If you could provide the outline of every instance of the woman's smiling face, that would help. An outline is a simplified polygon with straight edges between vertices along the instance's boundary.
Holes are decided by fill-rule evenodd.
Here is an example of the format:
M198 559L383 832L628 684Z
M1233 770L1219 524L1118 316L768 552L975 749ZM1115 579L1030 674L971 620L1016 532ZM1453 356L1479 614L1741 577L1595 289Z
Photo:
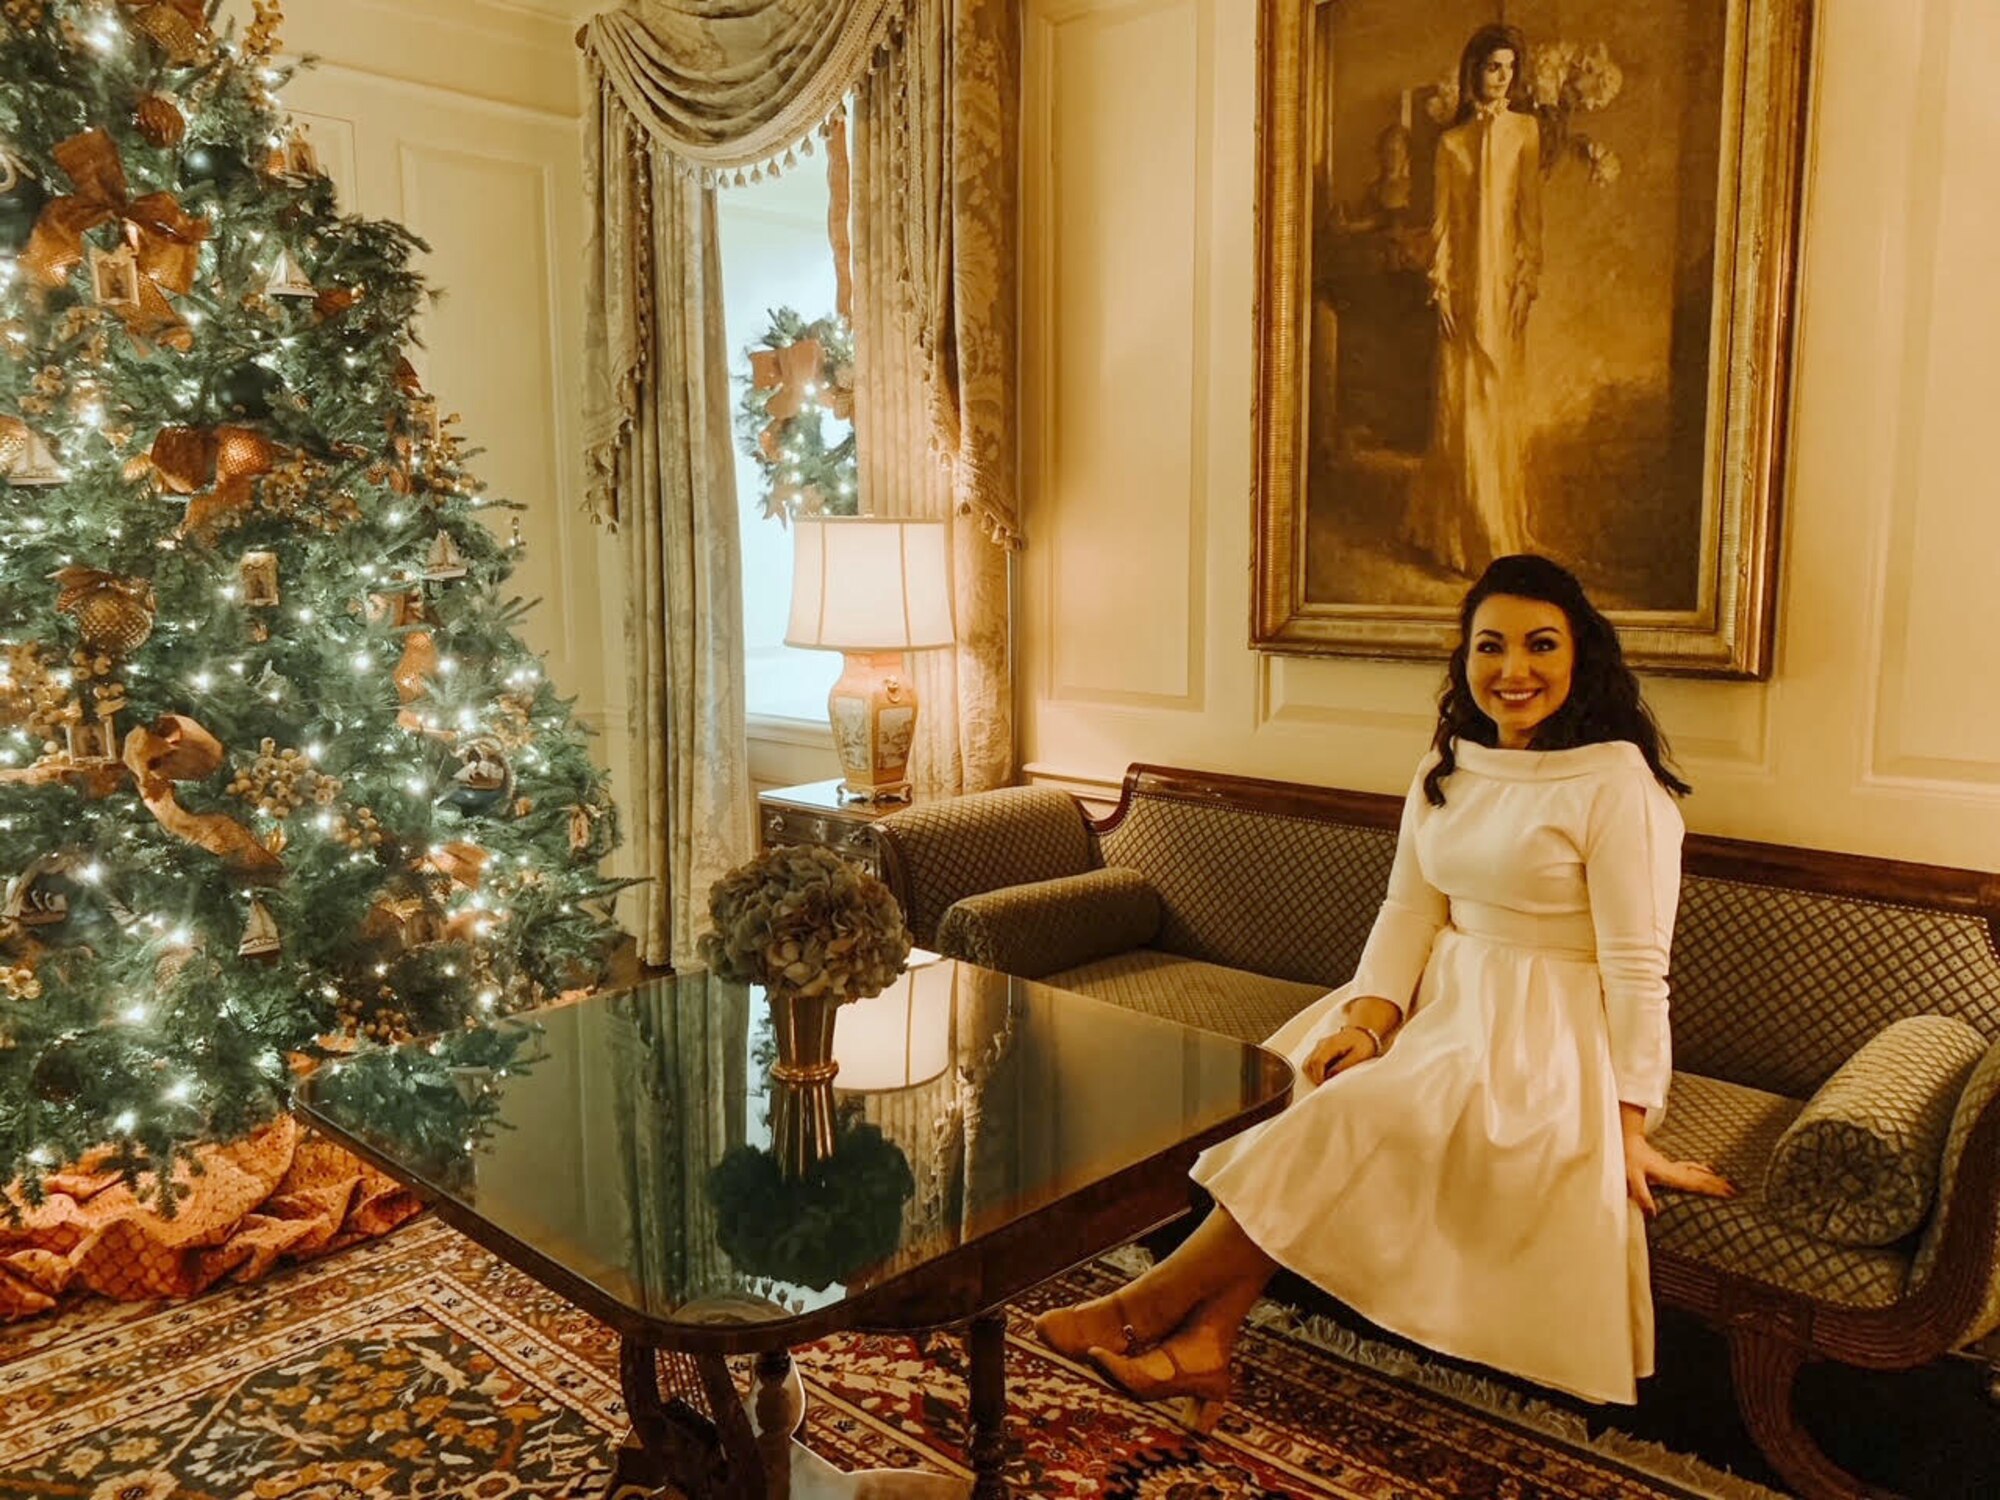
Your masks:
M1554 603L1497 593L1481 602L1472 619L1465 670L1475 705L1497 726L1499 748L1527 749L1536 729L1568 700L1575 663L1575 645L1567 614Z

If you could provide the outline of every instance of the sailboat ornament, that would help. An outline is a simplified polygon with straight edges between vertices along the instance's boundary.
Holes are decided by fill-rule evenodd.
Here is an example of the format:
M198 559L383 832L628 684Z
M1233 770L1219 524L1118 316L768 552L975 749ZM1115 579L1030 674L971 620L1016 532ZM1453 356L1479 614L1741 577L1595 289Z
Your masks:
M423 575L430 580L447 580L465 576L469 570L466 560L449 532L440 529L432 542Z

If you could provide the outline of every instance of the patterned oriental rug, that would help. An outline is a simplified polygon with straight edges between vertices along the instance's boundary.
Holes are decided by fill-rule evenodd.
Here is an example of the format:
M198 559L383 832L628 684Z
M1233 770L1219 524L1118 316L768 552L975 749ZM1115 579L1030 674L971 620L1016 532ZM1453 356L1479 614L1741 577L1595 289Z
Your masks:
M181 1304L91 1302L0 1330L0 1496L101 1500L386 1500L390 1497L567 1497L599 1494L623 1426L613 1339L604 1328L428 1217L387 1237L257 1283ZM1575 1419L1506 1401L1482 1410L1466 1376L1413 1377L1410 1357L1355 1342L1331 1349L1270 1311L1245 1338L1239 1394L1214 1434L1201 1439L1036 1344L1026 1321L1041 1305L1114 1287L1124 1273L1102 1260L1039 1290L1014 1317L1007 1348L1014 1486L1022 1500L1259 1500L1295 1496L1372 1500L1750 1500L1770 1493L1657 1448L1590 1446ZM799 1352L808 1387L807 1443L844 1467L909 1466L964 1475L965 1355L956 1340L935 1339L926 1358L908 1338L837 1337Z

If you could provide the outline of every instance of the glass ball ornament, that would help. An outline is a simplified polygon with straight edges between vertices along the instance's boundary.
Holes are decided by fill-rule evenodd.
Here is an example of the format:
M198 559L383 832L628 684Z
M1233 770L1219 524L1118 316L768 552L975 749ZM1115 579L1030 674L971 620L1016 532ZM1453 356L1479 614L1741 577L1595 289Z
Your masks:
M219 380L214 390L214 399L224 415L251 420L260 420L270 415L274 401L282 390L283 382L276 372L254 362L245 362Z
M28 244L48 197L47 191L38 180L8 163L0 162L0 252L17 253Z

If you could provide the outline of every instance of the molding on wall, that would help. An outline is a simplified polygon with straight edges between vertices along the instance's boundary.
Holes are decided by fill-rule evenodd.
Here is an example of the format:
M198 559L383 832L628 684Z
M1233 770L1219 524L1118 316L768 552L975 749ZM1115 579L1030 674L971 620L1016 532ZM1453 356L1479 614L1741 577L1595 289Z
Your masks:
M1037 656L1047 699L1072 704L1201 712L1205 704L1207 668L1206 540L1208 529L1208 344L1213 124L1212 56L1199 39L1207 34L1210 0L1044 0L1028 7L1023 60L1040 100L1024 124L1024 243L1032 247L1024 262L1024 364L1034 416L1022 443L1023 482L1034 531L1047 540L1034 561L1039 587L1032 591L1043 612ZM1069 27L1128 21L1149 13L1186 12L1198 35L1194 56L1196 90L1191 177L1193 242L1189 249L1193 293L1189 307L1191 388L1185 502L1173 520L1188 532L1186 627L1179 691L1124 690L1062 681L1057 658L1065 598L1057 556L1061 551L1062 513L1057 503L1061 385L1058 356L1063 322L1058 292L1063 220L1058 211L1061 181L1056 156L1060 32Z
M343 78L410 95L431 99L444 98L457 105L505 117L574 128L580 117L576 111L529 104L454 87L444 83L427 82L354 64L322 58L313 63L311 73L338 79Z
M1068 771L1040 763L1030 763L1022 767L1021 784L1067 791L1087 803L1111 806L1119 802L1124 774L1104 776Z

